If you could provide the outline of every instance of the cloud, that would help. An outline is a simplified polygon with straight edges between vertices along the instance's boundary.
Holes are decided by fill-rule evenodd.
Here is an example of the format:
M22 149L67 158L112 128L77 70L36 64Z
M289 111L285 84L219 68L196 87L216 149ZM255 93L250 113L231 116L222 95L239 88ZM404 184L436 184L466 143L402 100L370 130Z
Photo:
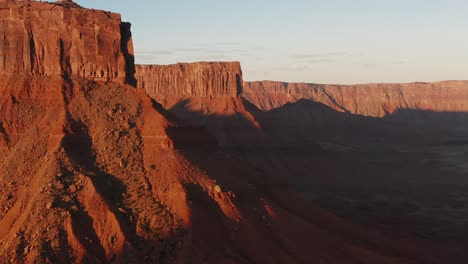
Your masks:
M344 52L329 52L325 53L314 53L310 54L302 53L293 54L290 56L292 59L301 60L305 60L328 59L332 59L338 57L343 57L348 55L348 53Z
M296 72L301 71L310 70L310 66L309 66L305 64L298 64L296 65L291 65L282 67L278 67L274 68L274 70L284 72Z
M368 63L364 63L362 66L367 69L375 68L378 67L378 64L374 62L370 62Z
M261 56L261 52L265 48L257 46L246 47L242 46L240 42L219 42L217 43L196 43L192 45L171 47L161 47L158 49L136 51L135 56L138 63L142 63L151 64L151 63L193 61L238 61L247 57L255 59Z
M318 58L314 59L307 59L303 60L304 63L315 64L330 63L334 63L335 61L334 59L330 58Z
M235 58L221 54L212 54L210 55L197 55L191 56L181 57L181 61L234 61L235 59Z
M297 62L314 64L327 63L333 63L341 59L362 56L364 55L360 53L344 52L325 52L323 53L299 53L291 54L289 57L295 61Z
M224 42L217 42L216 45L221 46L240 46L243 44L240 42L231 42L228 41Z
M164 49L162 50L157 50L143 51L139 51L134 54L141 55L169 55L173 54L173 52L172 50Z
M398 61L393 61L392 64L397 65L403 65L408 63L408 61L404 60L396 60Z

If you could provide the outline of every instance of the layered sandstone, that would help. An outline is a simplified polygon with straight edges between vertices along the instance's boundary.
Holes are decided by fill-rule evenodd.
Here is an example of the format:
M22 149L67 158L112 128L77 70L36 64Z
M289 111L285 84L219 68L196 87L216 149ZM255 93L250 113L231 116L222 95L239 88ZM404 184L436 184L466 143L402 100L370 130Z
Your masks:
M239 62L198 62L196 63L181 63L173 65L136 65L136 71L137 87L145 91L155 100L185 123L196 126L205 126L215 135L220 145L227 146L252 145L253 141L260 142L256 139L252 139L252 131L259 127L254 118L245 108L241 96L243 79L241 67Z
M130 79L133 72L133 51L129 24L121 22L121 15L113 13L82 8L71 1L64 1L53 3L48 3L29 1L7 1L0 4L0 75L62 76L77 77L106 81L111 80L123 81Z
M200 62L196 63L181 63L173 65L138 65L136 76L138 87L147 91L150 96L160 98L166 96L188 97L192 96L209 98L220 97L236 97L242 92L242 71L239 62Z
M291 83L268 81L262 82L245 82L243 96L262 110L266 111L283 106L288 103L296 102L301 99L307 99L324 104L338 111L374 117L382 117L405 111L459 112L468 112L468 81L450 81L431 83L380 84L344 85L330 85L299 83Z

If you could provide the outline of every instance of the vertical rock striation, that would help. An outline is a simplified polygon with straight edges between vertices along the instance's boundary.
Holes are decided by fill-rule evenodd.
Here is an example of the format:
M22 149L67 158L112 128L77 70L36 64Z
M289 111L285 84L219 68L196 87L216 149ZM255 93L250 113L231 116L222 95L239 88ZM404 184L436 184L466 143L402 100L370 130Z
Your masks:
M128 80L133 70L131 39L129 24L122 23L120 14L82 8L71 1L51 3L23 1L3 3L0 7L0 75L60 76L77 77L103 81L116 81L121 82Z
M137 68L136 78L138 83L138 87L146 90L150 96L154 97L169 96L174 96L185 97L189 96L206 97L214 98L215 97L237 97L242 92L242 71L239 62L201 62L197 63L181 63L173 65L138 65Z
M243 96L258 107L266 111L283 106L288 103L296 102L301 99L308 99L322 103L340 112L348 112L365 116L382 117L406 111L458 112L468 112L468 81L450 81L431 83L382 84L338 85L329 85L264 81L262 82L245 82Z

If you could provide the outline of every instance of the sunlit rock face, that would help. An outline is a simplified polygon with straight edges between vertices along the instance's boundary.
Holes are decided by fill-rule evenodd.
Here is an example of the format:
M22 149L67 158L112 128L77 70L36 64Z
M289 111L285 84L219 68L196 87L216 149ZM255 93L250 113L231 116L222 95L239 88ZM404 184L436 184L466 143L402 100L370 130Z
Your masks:
M138 87L146 90L150 96L177 96L218 97L236 97L242 92L242 70L239 62L200 62L198 63L181 63L173 65L137 65L137 71L136 76Z
M264 81L262 82L244 82L243 87L243 96L258 107L265 111L280 107L288 103L296 102L301 99L309 99L326 105L337 111L376 117L383 117L410 110L442 112L468 112L468 81L450 81L431 83L382 84L340 85L331 85Z
M71 1L64 1L53 3L22 1L0 2L0 74L7 75L55 76L61 75L106 81L110 80L123 81L129 78L133 70L132 58L133 51L129 24L121 22L121 15L108 12L84 9Z

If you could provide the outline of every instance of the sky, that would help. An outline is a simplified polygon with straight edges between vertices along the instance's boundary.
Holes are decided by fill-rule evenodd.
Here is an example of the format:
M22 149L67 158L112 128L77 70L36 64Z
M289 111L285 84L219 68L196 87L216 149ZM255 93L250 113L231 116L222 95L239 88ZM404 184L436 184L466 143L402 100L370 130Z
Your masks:
M245 80L275 80L293 82L352 84L357 83L456 80L468 80L468 1L463 0L253 0L89 0L74 0L84 7L100 9L121 13L124 21L131 22L137 64L171 64L179 62L212 61L241 61Z

